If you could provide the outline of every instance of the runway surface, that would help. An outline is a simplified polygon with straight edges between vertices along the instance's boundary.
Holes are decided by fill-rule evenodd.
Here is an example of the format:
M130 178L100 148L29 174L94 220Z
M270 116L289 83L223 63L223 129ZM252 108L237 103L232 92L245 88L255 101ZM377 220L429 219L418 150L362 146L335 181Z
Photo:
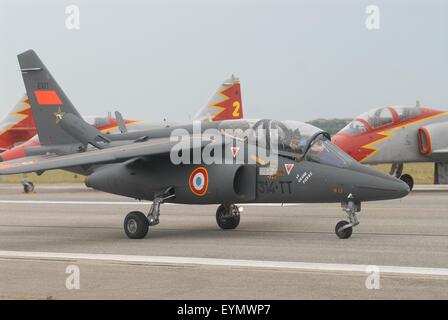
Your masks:
M146 239L130 240L125 236L122 225L126 213L133 210L147 211L149 204L94 191L80 185L37 185L35 194L23 194L17 185L0 185L0 298L53 299L107 298L118 299L315 299L403 299L448 299L448 192L443 190L431 190L416 192L401 200L364 203L360 216L361 224L355 228L351 239L339 240L334 233L335 224L346 217L338 204L306 204L294 206L244 206L240 225L236 230L222 231L215 224L215 206L162 205L161 224L151 229ZM80 290L67 290L67 268L71 264L80 268Z

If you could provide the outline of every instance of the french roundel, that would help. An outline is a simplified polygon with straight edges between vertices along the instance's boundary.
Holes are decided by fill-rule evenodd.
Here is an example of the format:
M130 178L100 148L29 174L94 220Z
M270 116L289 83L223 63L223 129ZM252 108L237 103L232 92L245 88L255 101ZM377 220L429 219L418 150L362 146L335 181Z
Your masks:
M190 189L195 195L202 196L207 192L208 184L208 174L207 170L203 167L199 167L192 171L192 172L189 179L189 185Z

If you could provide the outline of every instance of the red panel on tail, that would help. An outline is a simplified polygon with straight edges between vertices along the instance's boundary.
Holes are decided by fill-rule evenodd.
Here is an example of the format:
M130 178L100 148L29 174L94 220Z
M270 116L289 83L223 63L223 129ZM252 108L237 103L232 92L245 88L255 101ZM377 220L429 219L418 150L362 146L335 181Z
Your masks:
M62 102L56 92L57 91L51 90L37 90L33 93L35 93L36 99L38 104L43 105L60 105L63 103Z

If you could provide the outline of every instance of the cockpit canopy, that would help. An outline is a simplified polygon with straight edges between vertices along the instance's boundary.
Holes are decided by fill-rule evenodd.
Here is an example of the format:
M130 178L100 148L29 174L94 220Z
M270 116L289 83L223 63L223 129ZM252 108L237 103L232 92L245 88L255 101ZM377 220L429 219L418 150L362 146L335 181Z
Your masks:
M270 150L275 143L275 149L280 155L295 159L305 158L307 160L340 167L343 167L354 160L336 146L331 143L329 134L318 128L302 122L286 120L282 121L268 119L254 120L230 120L222 121L219 127L220 130L232 129L241 129L238 134L238 130L232 131L230 135L245 139L254 139L251 141L256 141L257 145Z
M421 112L421 108L417 106L396 106L392 107L384 107L373 109L361 115L356 118L339 132L350 136L354 136L368 131L374 129L382 127L388 125L400 122L419 115Z
M327 133L318 128L308 124L300 122L287 120L283 121L267 119L255 120L230 120L222 121L219 127L220 130L237 129L241 129L230 133L240 138L249 138L259 146L265 148L274 148L284 153L292 154L292 156L303 155L312 141L317 135Z

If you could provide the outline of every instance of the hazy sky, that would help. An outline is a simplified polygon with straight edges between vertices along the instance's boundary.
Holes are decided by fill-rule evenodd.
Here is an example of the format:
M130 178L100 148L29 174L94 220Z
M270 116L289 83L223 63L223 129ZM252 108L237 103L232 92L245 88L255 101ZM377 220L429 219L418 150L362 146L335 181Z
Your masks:
M165 117L173 121L188 120L207 100L220 83L233 73L241 79L245 116L252 118L265 117L306 121L318 117L351 117L373 107L395 104L414 104L418 98L425 105L448 109L448 1L444 0L373 0L309 1L263 0L164 0L156 1L118 0L114 1L74 0L0 0L0 106L2 114L7 112L25 91L16 58L17 54L31 48L36 51L82 114L87 115L105 115L107 111L119 110L128 118L159 119ZM73 4L80 8L80 30L66 29L66 7ZM380 10L380 30L366 30L367 5L377 5Z

